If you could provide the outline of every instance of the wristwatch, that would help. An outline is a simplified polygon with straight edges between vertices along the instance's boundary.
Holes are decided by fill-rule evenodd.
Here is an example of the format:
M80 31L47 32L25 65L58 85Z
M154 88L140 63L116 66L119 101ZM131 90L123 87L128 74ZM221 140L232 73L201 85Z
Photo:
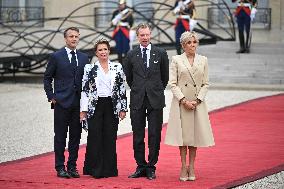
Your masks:
M198 104L202 102L201 101L200 99L196 99L196 101Z

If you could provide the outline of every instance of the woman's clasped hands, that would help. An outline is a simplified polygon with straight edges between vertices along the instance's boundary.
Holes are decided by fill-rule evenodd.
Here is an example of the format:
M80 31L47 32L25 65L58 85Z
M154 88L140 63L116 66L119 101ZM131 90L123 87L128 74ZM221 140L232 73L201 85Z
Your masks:
M190 101L185 99L183 99L181 104L188 110L195 110L197 105L200 104L196 101L198 100L194 100Z

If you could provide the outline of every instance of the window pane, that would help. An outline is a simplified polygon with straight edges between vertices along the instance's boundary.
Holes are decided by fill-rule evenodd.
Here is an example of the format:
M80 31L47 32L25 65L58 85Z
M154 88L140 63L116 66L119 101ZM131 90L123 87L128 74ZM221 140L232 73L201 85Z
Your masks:
M18 7L19 3L19 0L2 0L2 6L5 7Z
M26 0L26 7L42 7L43 5L43 0Z

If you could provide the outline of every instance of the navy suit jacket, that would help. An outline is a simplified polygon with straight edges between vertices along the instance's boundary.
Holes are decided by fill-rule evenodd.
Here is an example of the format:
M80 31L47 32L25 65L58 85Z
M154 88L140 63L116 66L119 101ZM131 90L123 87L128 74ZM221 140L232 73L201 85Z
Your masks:
M84 66L89 62L88 56L82 52L76 51L77 55L78 65L75 73L69 60L66 49L63 48L51 54L46 70L44 74L44 89L46 93L48 100L55 99L57 103L63 107L63 108L67 108L71 106L73 101L79 94L79 99L82 86L82 79L84 70Z

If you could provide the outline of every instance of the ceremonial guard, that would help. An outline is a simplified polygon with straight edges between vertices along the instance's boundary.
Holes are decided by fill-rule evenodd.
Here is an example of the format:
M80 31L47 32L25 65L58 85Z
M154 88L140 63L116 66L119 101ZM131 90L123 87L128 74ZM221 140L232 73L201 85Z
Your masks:
M118 55L118 60L121 64L122 63L122 59L125 54L129 51L130 47L129 43L130 41L129 36L130 28L132 27L133 23L133 18L132 11L131 9L127 7L126 2L125 0L120 0L118 9L113 12L111 24L115 27L114 31L112 36L116 43L116 47L115 48Z
M181 49L180 40L181 34L185 32L186 31L191 31L193 30L195 25L196 25L195 17L196 15L196 11L195 6L193 0L177 0L175 4L173 12L177 17L175 26L176 42L177 53L180 54L181 54Z
M232 2L238 2L238 5L235 11L235 15L237 19L238 29L239 35L240 49L236 52L239 53L249 53L250 49L249 50L250 44L249 45L250 37L250 30L252 18L254 18L256 12L257 0L232 0ZM244 37L244 30L246 30L246 40Z

